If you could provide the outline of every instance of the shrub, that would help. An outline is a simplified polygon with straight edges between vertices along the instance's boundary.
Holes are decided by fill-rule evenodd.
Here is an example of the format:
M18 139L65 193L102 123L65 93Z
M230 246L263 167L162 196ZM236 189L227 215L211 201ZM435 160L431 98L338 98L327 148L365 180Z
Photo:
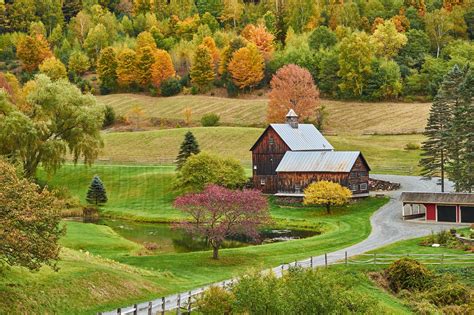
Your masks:
M112 106L107 105L105 108L103 126L105 128L111 126L115 123L116 119L116 115L114 110Z
M180 93L182 89L182 86L180 82L175 78L170 78L164 81L163 81L160 87L160 89L161 95L167 97L176 95Z
M232 305L234 301L234 297L232 293L227 291L220 287L212 286L203 293L203 294L196 302L196 307L198 312L207 315L207 314L211 315L230 314L232 309Z
M418 150L420 149L420 145L415 143L407 143L405 146L405 150Z
M389 282L389 286L394 292L398 292L403 289L411 291L420 290L426 287L428 284L432 275L430 271L423 265L417 261L409 258L403 258L396 261L389 266L386 271L386 275Z
M441 281L438 285L434 286L429 290L427 294L427 298L434 304L438 306L457 305L467 304L470 299L470 291L465 285L458 283L454 283L451 281Z
M202 126L206 127L217 126L219 125L220 116L214 113L209 113L202 116L201 121Z

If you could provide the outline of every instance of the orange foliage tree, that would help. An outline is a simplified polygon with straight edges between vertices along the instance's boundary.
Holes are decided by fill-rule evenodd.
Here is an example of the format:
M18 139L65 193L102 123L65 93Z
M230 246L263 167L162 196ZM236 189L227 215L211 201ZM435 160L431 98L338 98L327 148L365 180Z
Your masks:
M254 44L249 44L248 46L241 48L235 52L228 66L228 71L230 72L233 81L235 85L242 89L255 86L264 78L264 58Z
M17 56L21 61L25 71L31 72L37 69L39 65L45 59L53 56L48 43L46 39L41 35L33 36L26 36L21 38L18 42L16 47L17 53L16 51Z
M266 61L270 59L275 49L273 43L274 39L274 35L268 31L264 25L260 25L256 26L249 24L244 29L241 35L249 41L255 44L255 45L263 55Z
M319 108L319 92L309 71L294 64L290 64L280 68L272 78L270 85L272 89L269 95L269 101L267 111L267 118L268 122L283 122L286 114L290 109L294 109L297 114L304 120L311 121L315 121L318 108Z
M151 68L151 78L152 84L156 87L160 87L161 83L165 80L175 75L175 70L173 65L172 60L168 52L164 50L157 49L154 56L155 60Z
M213 61L213 62L215 69L217 69L219 64L220 57L220 53L217 47L213 38L209 36L205 36L207 37L204 37L202 44L208 48L211 54Z

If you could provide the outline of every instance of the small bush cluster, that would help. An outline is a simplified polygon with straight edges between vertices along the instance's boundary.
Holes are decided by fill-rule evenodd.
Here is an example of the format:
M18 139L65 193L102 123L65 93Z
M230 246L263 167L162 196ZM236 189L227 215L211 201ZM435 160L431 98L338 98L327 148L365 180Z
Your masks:
M220 116L214 113L209 113L202 116L201 121L202 126L206 127L219 126Z
M390 265L386 271L386 276L389 282L389 287L395 292L399 292L402 290L406 290L410 291L421 290L425 288L428 284L428 282L432 275L430 271L423 265L417 261L412 259L407 258L403 258L396 261Z
M426 237L421 241L421 245L426 246L430 246L433 244L439 244L444 247L456 249L461 249L465 250L469 247L465 245L455 237L455 235L456 231L448 231L444 230L446 231L441 231L437 233L433 233L430 235Z
M345 272L326 270L304 270L300 268L293 268L281 278L277 279L273 274L263 274L259 272L253 272L242 277L236 285L231 288L230 292L226 292L221 289L210 288L197 303L199 313L206 314L330 314L358 313L359 314L376 313L379 307L377 301L353 290L353 284L359 280L356 275Z
M104 115L103 128L106 128L111 126L115 124L116 120L116 116L115 111L112 106L107 105L105 108Z
M411 143L411 142L406 144L404 149L407 150L418 150L420 149L420 145L415 143Z
M180 93L182 89L182 86L179 80L173 77L166 80L162 83L160 87L160 91L161 95L167 97L176 95Z

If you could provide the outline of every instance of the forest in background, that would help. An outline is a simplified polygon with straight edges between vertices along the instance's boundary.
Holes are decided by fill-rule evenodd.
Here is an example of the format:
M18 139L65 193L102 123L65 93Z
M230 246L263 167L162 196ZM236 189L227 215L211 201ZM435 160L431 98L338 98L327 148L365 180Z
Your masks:
M217 88L226 89L229 96L252 92L262 95L273 74L284 65L297 64L310 72L322 96L329 98L369 100L430 100L436 93L444 75L456 64L462 67L474 61L474 7L471 0L401 0L335 1L285 0L251 1L229 0L72 0L0 1L0 68L4 73L0 79L0 85L12 94L19 93L21 84L30 81L37 72L45 73L53 79L67 77L84 91L105 94L116 92L145 92L155 95L195 94L212 92Z

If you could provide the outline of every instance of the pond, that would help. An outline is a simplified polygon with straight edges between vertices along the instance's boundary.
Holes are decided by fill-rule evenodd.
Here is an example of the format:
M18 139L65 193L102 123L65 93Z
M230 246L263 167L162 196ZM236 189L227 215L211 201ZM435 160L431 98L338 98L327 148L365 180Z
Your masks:
M152 248L155 252L172 253L178 253L198 251L209 250L210 248L205 240L201 238L192 238L183 231L173 228L170 224L162 223L145 223L115 219L100 219L96 224L104 225L108 226L123 237L137 243L143 244L148 248ZM244 237L233 237L225 241L222 248L231 248L292 240L305 238L321 234L316 230L288 229L265 229L260 232L260 239L256 242Z

